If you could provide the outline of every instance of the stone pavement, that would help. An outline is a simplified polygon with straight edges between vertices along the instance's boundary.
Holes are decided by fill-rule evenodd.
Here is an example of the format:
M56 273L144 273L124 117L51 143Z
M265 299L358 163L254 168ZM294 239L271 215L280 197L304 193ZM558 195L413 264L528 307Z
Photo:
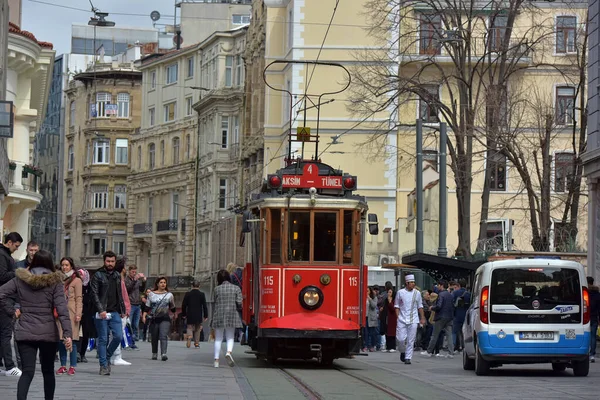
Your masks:
M176 342L170 341L168 349L169 361L151 361L151 350L150 343L139 343L141 351L123 351L124 359L132 363L132 366L113 366L111 376L98 376L99 365L94 350L87 355L89 362L78 364L75 377L63 375L55 377L57 382L55 399L60 400L133 399L140 398L145 400L160 399L199 399L240 400L244 398L234 375L234 370L228 367L223 357L221 369L214 369L212 359L212 343L202 343L201 349L185 348L185 342ZM16 389L18 378L0 376L0 400L16 399ZM39 364L27 398L34 400L43 399L43 382ZM242 353L242 349L236 347L237 353ZM55 363L56 370L60 363Z

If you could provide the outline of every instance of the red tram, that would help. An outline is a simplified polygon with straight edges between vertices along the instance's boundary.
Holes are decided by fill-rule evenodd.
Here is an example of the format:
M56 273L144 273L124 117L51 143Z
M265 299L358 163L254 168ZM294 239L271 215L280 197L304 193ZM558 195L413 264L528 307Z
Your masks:
M376 235L378 229L375 215L366 213L368 209L365 197L353 193L357 187L357 178L320 162L298 160L266 178L262 192L251 201L244 215L243 230L247 235L248 257L244 272L244 300L243 317L248 323L248 342L255 356L273 361L279 358L312 359L316 357L322 364L330 364L334 359L360 353L361 328L364 324L366 311L367 268L364 264L364 246L366 231Z

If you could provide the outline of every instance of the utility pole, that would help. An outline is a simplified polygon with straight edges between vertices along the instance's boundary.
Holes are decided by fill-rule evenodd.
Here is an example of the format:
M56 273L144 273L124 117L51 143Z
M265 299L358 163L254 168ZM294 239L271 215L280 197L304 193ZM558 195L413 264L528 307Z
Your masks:
M440 157L439 164L439 182L438 186L439 190L439 223L438 256L447 258L448 252L446 244L447 230L447 151L447 126L445 122L440 122L440 142L439 153Z

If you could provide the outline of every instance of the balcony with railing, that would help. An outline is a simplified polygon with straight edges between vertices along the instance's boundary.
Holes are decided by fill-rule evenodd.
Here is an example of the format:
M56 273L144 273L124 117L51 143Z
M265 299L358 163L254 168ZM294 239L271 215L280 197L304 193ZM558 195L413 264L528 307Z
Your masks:
M8 184L9 188L9 196L20 199L20 200L25 202L29 201L35 203L40 203L42 197L39 193L39 185L41 181L41 169L28 165L24 165L11 161L9 164Z
M133 225L133 231L134 237L142 238L143 237L151 237L153 233L152 224L153 223L138 223Z
M518 38L510 39L507 45L504 45L502 39L498 35L487 37L473 37L469 38L468 44L462 39L457 36L442 37L439 35L431 35L429 36L407 36L401 38L401 51L402 55L401 59L403 63L414 62L429 62L434 61L438 63L454 63L455 61L452 55L458 53L452 50L455 47L470 50L467 54L473 62L479 61L483 63L490 62L496 62L499 56L506 52L507 58L507 62L515 64L531 63L532 48L525 38Z
M165 220L157 221L156 226L157 235L176 235L178 230L178 220L176 219L167 219L169 220Z

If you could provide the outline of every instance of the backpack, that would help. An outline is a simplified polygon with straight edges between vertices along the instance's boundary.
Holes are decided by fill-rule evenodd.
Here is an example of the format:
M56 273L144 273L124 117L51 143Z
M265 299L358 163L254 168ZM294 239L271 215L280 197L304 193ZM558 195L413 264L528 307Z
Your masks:
M454 307L457 308L468 308L469 304L465 301L465 297L464 297L467 292L466 290L465 290L462 295L456 298L454 302Z

